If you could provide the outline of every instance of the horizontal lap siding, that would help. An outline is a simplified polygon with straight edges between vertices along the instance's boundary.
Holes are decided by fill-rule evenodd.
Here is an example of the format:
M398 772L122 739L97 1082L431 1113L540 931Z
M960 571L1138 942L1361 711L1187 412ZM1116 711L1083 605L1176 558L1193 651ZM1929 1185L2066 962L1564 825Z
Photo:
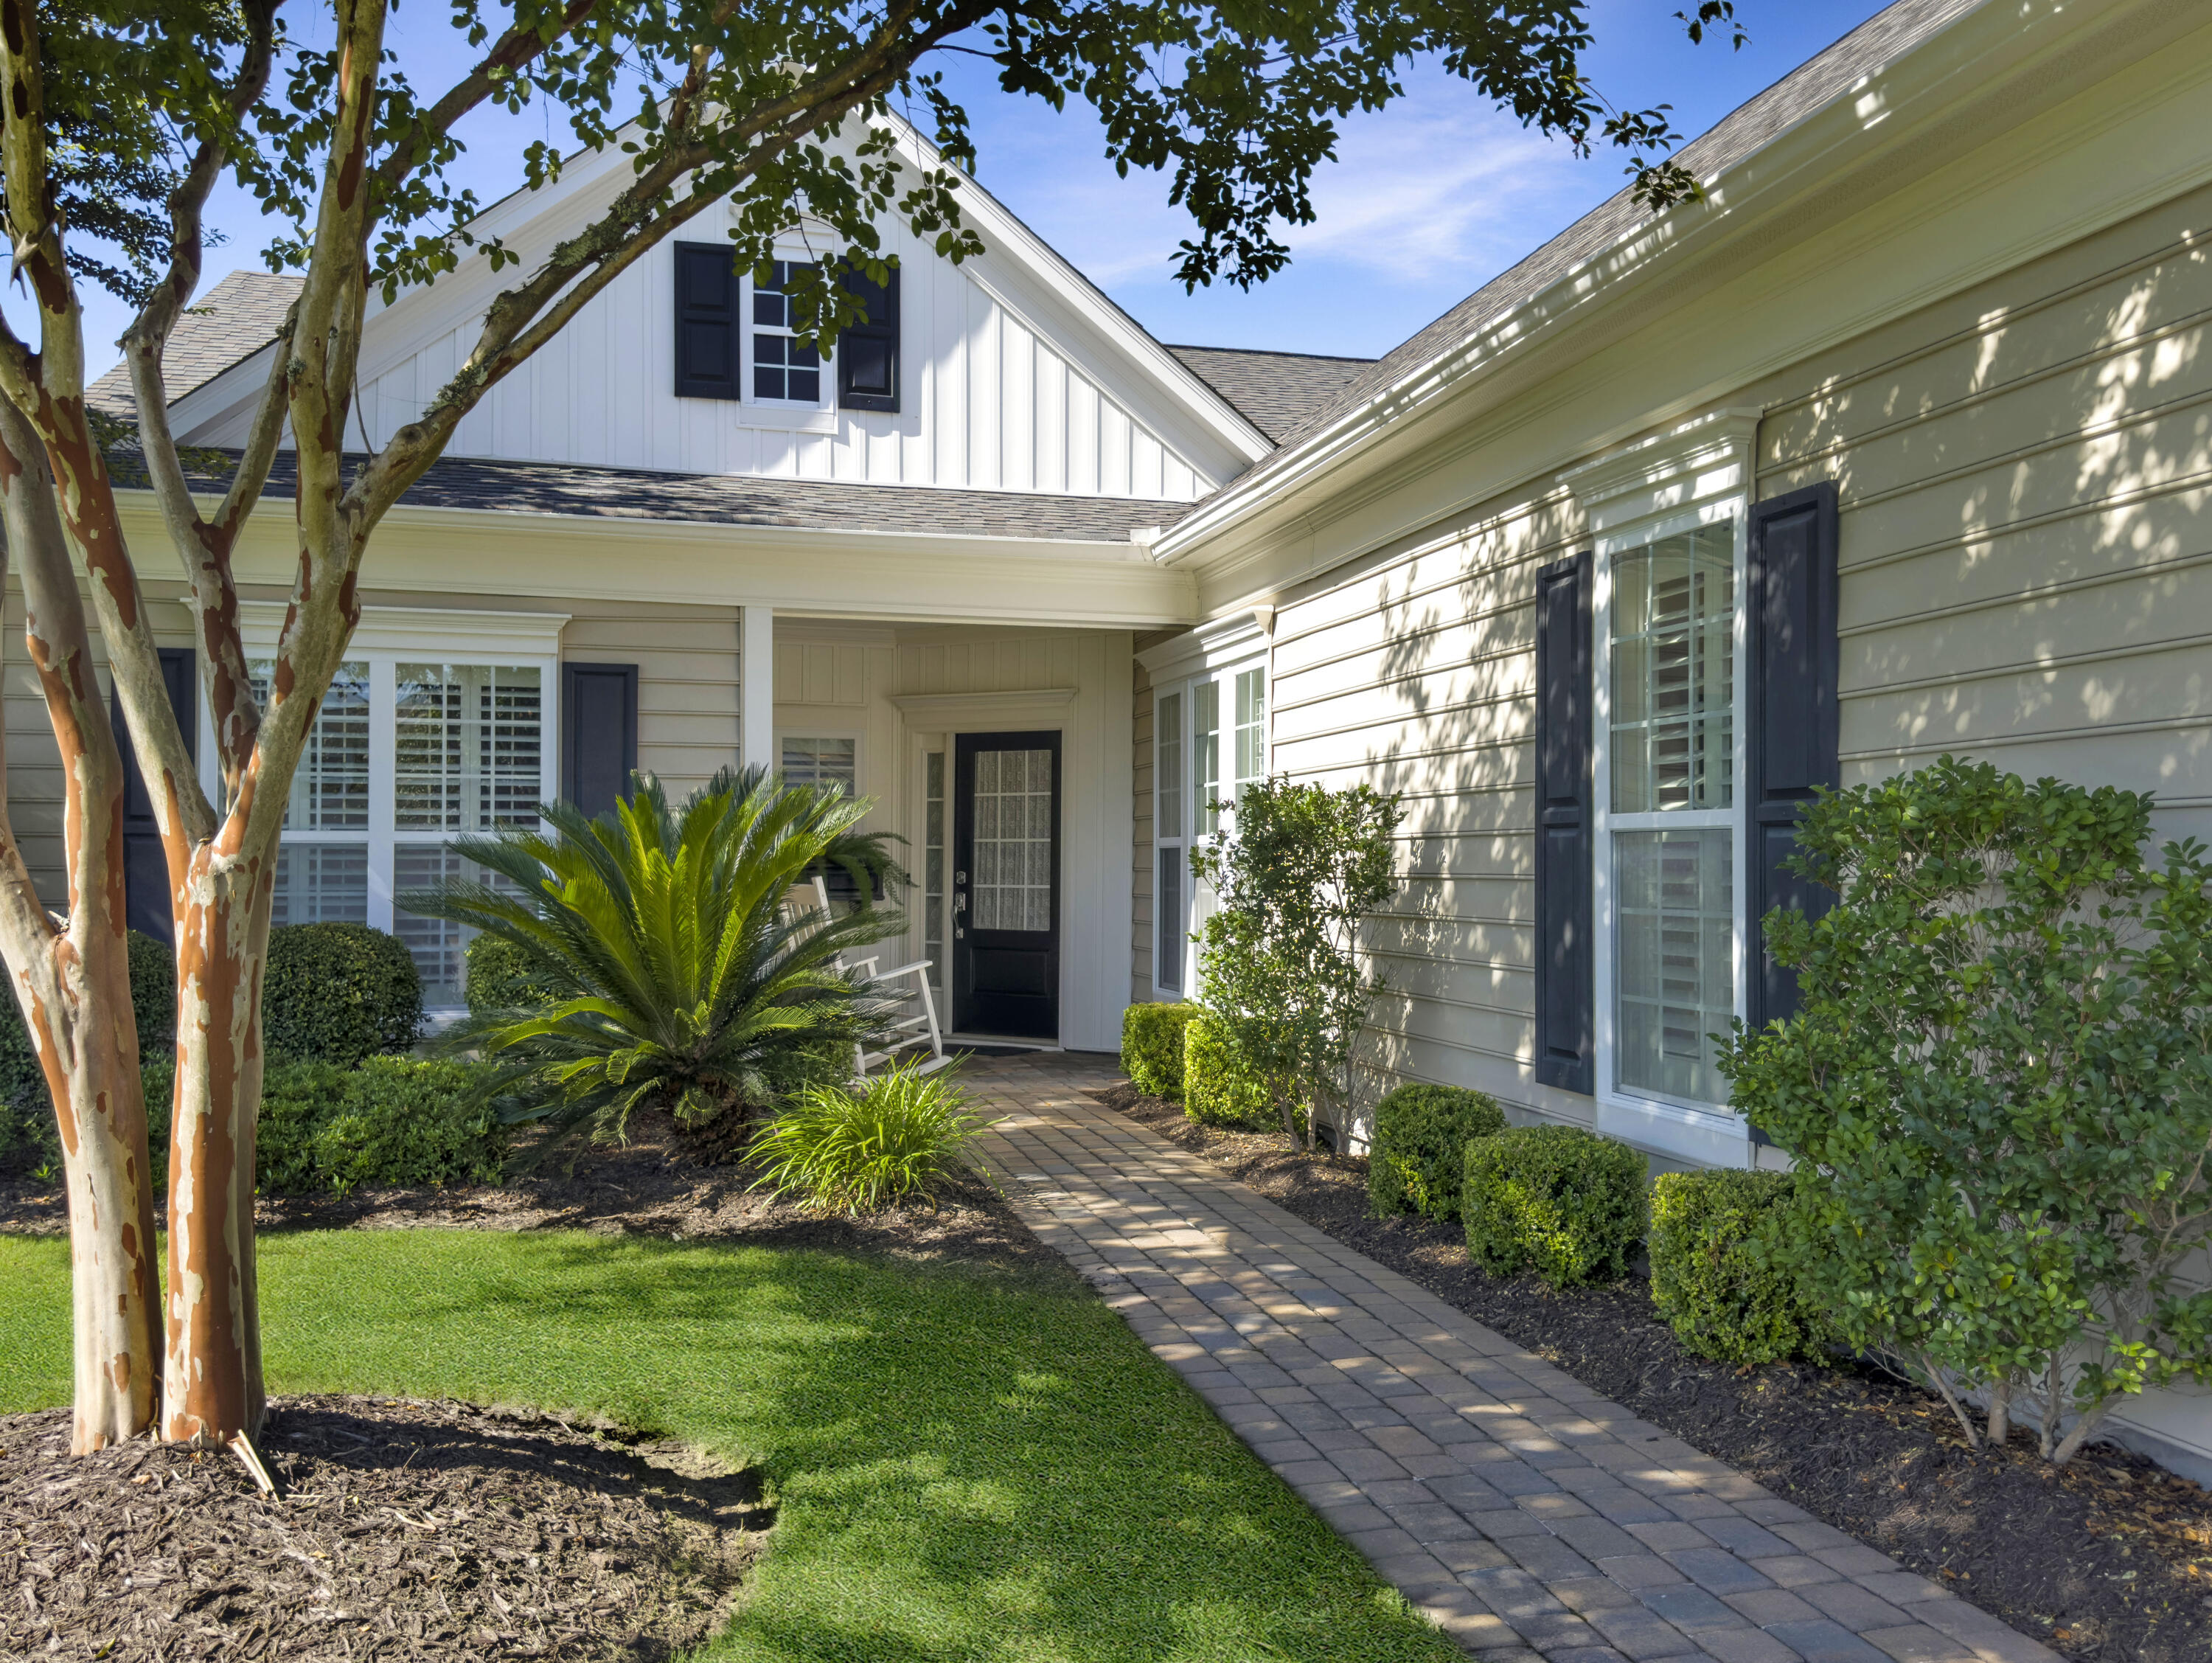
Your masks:
M1462 527L1443 529L1292 597L1279 610L1273 649L1272 768L1296 778L1339 788L1363 781L1403 798L1399 868L1406 883L1371 923L1367 941L1389 990L1376 1000L1359 1057L1358 1111L1401 1079L1436 1081L1486 1088L1528 1118L1589 1120L1588 1100L1538 1087L1534 1081L1534 584L1536 570L1578 543L1579 519L1554 490L1537 490L1482 507Z
M1838 481L1841 506L1842 749L1846 781L1871 779L1953 752L1986 758L2008 771L2155 791L2164 832L2201 836L2212 830L2212 262L2204 251L2212 192L2198 192L1808 363L1761 389L1760 493L1769 496L1822 477Z

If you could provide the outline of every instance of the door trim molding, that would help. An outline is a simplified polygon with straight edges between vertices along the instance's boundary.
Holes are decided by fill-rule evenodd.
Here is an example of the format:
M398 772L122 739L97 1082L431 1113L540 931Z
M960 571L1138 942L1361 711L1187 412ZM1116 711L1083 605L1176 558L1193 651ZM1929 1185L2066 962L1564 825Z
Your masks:
M948 730L997 731L1015 725L1001 718L1066 709L1076 701L1079 691L1073 686L1027 691L890 695L890 702L918 725L940 722ZM988 728L975 726L988 722Z

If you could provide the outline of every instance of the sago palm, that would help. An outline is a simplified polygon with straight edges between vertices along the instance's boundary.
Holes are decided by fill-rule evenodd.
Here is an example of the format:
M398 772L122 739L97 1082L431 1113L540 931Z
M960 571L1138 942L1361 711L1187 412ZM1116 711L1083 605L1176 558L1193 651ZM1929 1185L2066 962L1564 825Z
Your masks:
M480 1051L495 1063L510 1119L547 1121L557 1144L587 1130L594 1142L619 1141L636 1109L659 1103L691 1127L763 1104L839 1064L880 1020L881 1006L860 976L838 969L838 957L904 929L896 910L866 906L841 917L785 905L795 885L866 839L853 829L871 807L829 787L792 786L753 771L724 774L673 810L657 780L641 775L635 795L596 820L566 805L545 805L543 829L458 838L456 850L506 884L457 880L402 900L408 910L460 923L512 942L549 998L532 1008L483 1012L448 1032L449 1046Z

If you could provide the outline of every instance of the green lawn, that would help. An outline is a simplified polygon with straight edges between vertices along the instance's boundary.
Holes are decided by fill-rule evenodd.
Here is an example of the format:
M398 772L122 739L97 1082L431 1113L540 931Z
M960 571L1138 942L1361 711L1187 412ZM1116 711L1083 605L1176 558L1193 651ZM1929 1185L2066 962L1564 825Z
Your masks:
M1083 1287L1070 1276L909 1265L826 1253L621 1241L584 1235L427 1231L287 1234L262 1241L266 1357L271 1389L447 1396L601 1412L659 1435L684 1437L764 1465L781 1510L770 1550L740 1616L704 1657L738 1660L1454 1660L1458 1648L1411 1612ZM64 1242L0 1237L0 1411L63 1404L69 1391L67 1257Z

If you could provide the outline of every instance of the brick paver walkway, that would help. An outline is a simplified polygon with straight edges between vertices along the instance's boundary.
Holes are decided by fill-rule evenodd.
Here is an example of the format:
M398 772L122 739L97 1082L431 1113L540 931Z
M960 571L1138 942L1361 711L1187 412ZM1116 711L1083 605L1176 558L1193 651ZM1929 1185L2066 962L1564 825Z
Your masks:
M1195 1156L1097 1105L1082 1091L1120 1077L1108 1057L1046 1055L971 1063L968 1082L990 1113L1006 1117L982 1149L1026 1222L1066 1258L1252 1447L1418 1607L1481 1658L1504 1663L1709 1658L1741 1663L2057 1663L2048 1648L1605 1399L1409 1282L1308 1226Z

